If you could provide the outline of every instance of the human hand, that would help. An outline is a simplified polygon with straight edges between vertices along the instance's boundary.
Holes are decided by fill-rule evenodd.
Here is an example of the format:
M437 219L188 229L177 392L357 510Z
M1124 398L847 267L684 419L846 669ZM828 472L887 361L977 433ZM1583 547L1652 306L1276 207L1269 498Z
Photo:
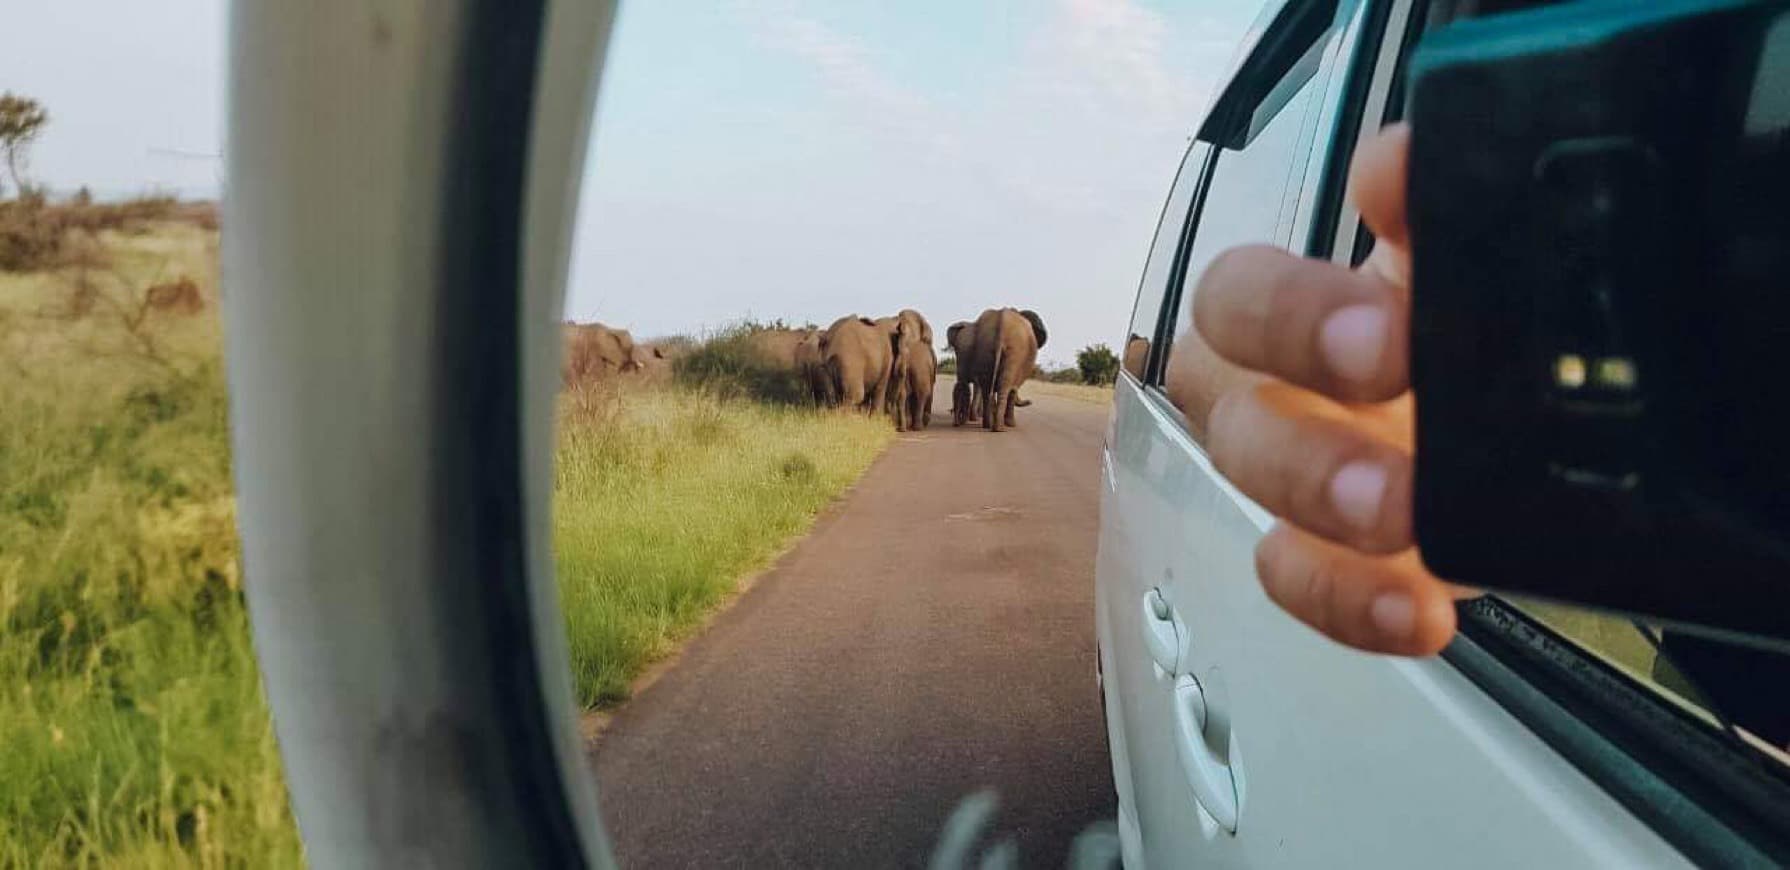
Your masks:
M1453 599L1467 593L1427 572L1413 543L1413 416L1408 367L1410 256L1404 204L1408 127L1389 128L1357 150L1351 177L1361 217L1378 239L1373 255L1358 269L1303 258L1271 246L1241 247L1218 256L1201 276L1192 302L1193 325L1210 348L1228 362L1267 377L1234 378L1216 397L1205 423L1206 445L1214 464L1241 490L1281 519L1256 547L1257 572L1269 596L1291 614L1339 642L1365 650L1406 655L1432 655L1446 645L1457 627Z

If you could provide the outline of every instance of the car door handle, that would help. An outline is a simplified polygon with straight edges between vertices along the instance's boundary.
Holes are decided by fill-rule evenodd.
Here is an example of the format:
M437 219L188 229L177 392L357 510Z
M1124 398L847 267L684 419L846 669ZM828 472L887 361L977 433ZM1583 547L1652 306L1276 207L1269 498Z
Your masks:
M1144 643L1151 658L1160 669L1172 677L1177 673L1180 646L1178 630L1172 609L1158 588L1152 588L1144 595L1143 604Z
M1229 833L1236 833L1239 805L1234 777L1230 765L1215 752L1205 732L1209 717L1205 694L1199 681L1191 675L1183 675L1176 681L1174 703L1174 727L1176 751L1183 772L1198 803Z

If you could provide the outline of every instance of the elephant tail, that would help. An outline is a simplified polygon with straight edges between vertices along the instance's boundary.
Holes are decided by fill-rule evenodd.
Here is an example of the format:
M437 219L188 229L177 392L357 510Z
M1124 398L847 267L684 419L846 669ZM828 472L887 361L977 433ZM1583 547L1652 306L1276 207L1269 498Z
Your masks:
M1004 343L1002 333L1004 319L997 319L995 324L994 345L995 350L989 375L989 384L988 389L991 396L1001 389L1002 359L1004 352Z

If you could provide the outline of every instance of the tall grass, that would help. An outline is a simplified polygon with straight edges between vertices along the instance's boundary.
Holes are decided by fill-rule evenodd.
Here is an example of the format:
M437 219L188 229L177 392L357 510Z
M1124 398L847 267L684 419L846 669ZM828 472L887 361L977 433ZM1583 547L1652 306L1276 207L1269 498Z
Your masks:
M203 223L184 219L90 233L100 255L54 269L0 274L0 867L290 867L304 862L250 641L239 573L216 302L216 233ZM631 676L695 626L729 592L740 573L762 564L865 467L889 433L858 418L779 408L684 388L628 395L583 393L564 397L556 503L561 583L581 698L592 705L623 697ZM155 305L148 287L196 285L204 309Z
M270 723L262 701L241 594L228 459L225 391L218 360L215 316L171 316L126 327L127 305L95 305L71 312L67 297L86 292L120 304L136 286L183 275L215 288L215 235L187 226L154 237L108 239L113 266L98 277L48 272L0 276L0 509L0 866L293 866L302 862Z
M820 509L856 479L893 435L885 420L792 407L767 405L685 388L660 391L573 394L562 399L555 502L556 544L561 601L568 623L574 680L580 703L593 708L626 699L631 680L688 634L733 591L739 576L766 565L788 540L807 529Z

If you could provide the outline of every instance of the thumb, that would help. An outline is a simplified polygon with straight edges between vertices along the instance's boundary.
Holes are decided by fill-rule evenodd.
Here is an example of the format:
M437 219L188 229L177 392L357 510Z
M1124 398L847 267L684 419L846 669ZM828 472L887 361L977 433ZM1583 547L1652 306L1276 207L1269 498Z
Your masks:
M1379 241L1407 251L1409 238L1406 207L1407 162L1411 129L1405 123L1390 125L1372 138L1362 143L1353 157L1350 178L1353 197L1362 219Z

